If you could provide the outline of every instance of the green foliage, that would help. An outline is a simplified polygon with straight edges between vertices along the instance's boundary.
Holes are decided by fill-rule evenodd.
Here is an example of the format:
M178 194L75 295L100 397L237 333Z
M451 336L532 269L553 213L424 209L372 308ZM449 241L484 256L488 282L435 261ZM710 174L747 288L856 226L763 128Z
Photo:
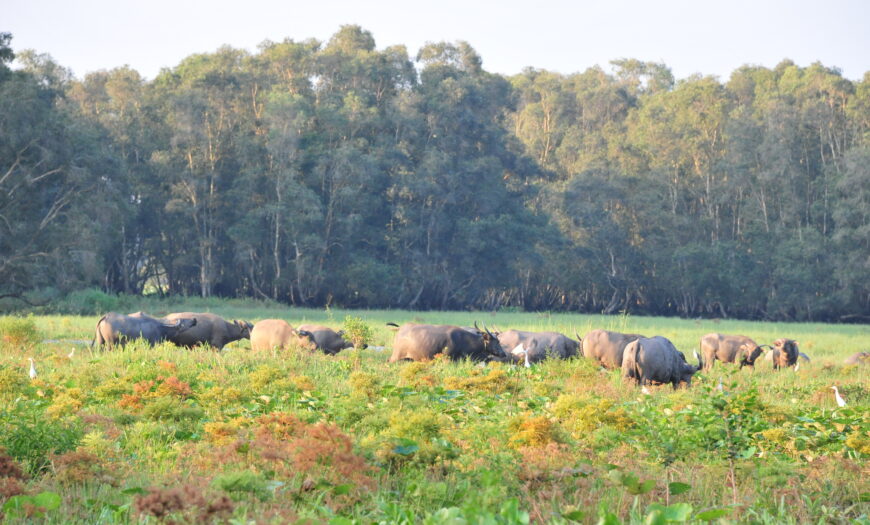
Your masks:
M78 424L47 418L44 411L47 404L43 401L18 401L0 408L0 445L12 457L22 462L30 473L35 474L45 471L50 463L49 457L53 454L60 454L74 449L78 444L83 434Z
M62 500L61 496L54 492L42 492L33 496L27 495L18 495L10 497L2 506L2 510L6 517L15 519L26 518L43 518L49 513L56 510L60 507Z
M100 289L93 289L78 290L70 293L53 308L58 312L65 314L87 315L102 314L121 310L122 301L118 296L107 294Z
M271 484L262 476L250 471L243 471L224 474L216 477L212 482L214 486L224 491L229 493L236 499L241 499L247 494L255 497L262 501L269 499L272 494L269 488Z

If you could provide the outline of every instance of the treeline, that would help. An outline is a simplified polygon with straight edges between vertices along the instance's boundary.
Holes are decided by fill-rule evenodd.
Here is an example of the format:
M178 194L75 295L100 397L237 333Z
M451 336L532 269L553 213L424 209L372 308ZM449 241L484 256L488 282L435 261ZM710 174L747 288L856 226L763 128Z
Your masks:
M819 63L803 69L786 60L773 69L745 66L725 81L699 76L676 81L665 64L615 60L611 74L596 66L571 76L530 69L510 79L485 71L481 57L465 42L428 44L413 59L402 45L378 51L372 34L356 26L344 26L328 41L265 42L255 54L227 47L187 59L148 82L130 67L91 73L79 80L47 56L28 51L17 54L21 69L12 70L11 34L0 37L0 295L32 302L95 285L108 292L267 298L295 305L428 309L507 308L803 320L867 320L870 315L870 72L858 83Z

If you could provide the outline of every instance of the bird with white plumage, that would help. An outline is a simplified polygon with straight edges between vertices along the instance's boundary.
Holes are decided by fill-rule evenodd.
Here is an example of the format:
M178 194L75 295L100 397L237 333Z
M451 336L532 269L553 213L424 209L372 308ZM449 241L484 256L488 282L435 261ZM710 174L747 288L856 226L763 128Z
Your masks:
M833 389L835 394L835 399L838 406L842 408L846 406L846 402L840 394L838 389L837 386L831 386L831 389Z
M528 355L528 350L524 347L523 343L520 343L510 352L516 356L522 355L524 359L524 365L526 368L530 368L530 363Z
M27 359L29 359L30 363L29 376L31 380L35 379L37 376L37 372L35 366L34 359L31 357Z

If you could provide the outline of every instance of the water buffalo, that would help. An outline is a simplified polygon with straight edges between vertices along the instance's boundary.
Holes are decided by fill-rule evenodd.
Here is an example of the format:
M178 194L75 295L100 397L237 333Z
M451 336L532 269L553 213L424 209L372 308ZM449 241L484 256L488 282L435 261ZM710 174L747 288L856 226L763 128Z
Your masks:
M522 344L528 355L528 360L533 363L541 361L550 356L565 359L578 355L579 343L557 332L535 332L515 330L511 329L496 335L502 347L516 360L523 359L522 355L512 355L511 350Z
M844 364L849 365L870 365L870 352L859 352L852 355L844 360Z
M748 337L740 335L725 335L718 333L710 333L703 336L700 341L700 345L702 360L702 367L705 371L712 370L715 360L727 363L739 363L739 367L748 366L754 366L755 361L762 354L762 348L754 341Z
M290 324L283 320L277 319L267 319L258 322L253 326L250 337L252 350L256 351L261 350L271 350L276 348L284 350L294 347L299 347L313 349L315 345L314 335L309 332L294 329Z
M98 348L105 345L111 350L115 344L121 344L125 341L140 338L144 339L152 346L161 341L167 340L171 341L186 330L196 326L197 319L182 319L170 320L163 318L154 318L142 312L126 315L111 312L101 317L96 326L95 337L91 344L92 348L95 342Z
M797 362L800 353L798 349L798 342L790 339L781 338L773 342L772 358L774 370L782 368L794 366Z
M627 344L644 336L637 334L626 334L597 329L587 333L580 343L580 351L583 356L597 360L603 366L610 369L617 369L622 366L623 358L623 352Z
M297 331L310 333L313 337L316 348L327 354L332 355L336 354L343 349L353 347L353 343L343 338L344 332L340 331L337 332L327 326L310 324L305 324L297 327ZM363 348L367 347L364 344Z
M503 349L497 337L487 330L480 333L474 333L457 326L449 325L435 325L407 323L399 327L394 339L393 352L389 359L390 363L405 360L423 361L432 359L439 353L446 354L451 360L458 360L466 358L479 361L496 360L506 360L510 359Z
M168 314L165 318L170 320L183 319L196 319L196 326L177 335L173 340L175 344L191 348L195 346L205 344L221 351L226 344L242 339L249 339L253 326L250 322L236 320L229 322L214 313L203 313L183 312Z
M691 377L700 368L688 364L683 354L677 350L669 340L660 336L649 338L639 338L625 346L622 364L622 376L626 379L631 379L641 384L656 383L671 383L675 390L684 381L688 386L691 382Z
M773 358L774 352L773 348L768 345L761 345L764 346L768 346L770 349L765 353L764 360L772 365L773 363ZM807 354L803 352L798 352L798 361L810 362L811 358Z

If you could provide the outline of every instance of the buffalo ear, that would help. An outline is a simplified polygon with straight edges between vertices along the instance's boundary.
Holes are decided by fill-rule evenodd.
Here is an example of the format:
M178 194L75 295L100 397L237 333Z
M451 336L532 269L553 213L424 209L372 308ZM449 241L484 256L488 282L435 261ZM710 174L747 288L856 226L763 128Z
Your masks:
M338 336L340 337L344 337L345 333L345 331L343 330L339 330L337 333Z

